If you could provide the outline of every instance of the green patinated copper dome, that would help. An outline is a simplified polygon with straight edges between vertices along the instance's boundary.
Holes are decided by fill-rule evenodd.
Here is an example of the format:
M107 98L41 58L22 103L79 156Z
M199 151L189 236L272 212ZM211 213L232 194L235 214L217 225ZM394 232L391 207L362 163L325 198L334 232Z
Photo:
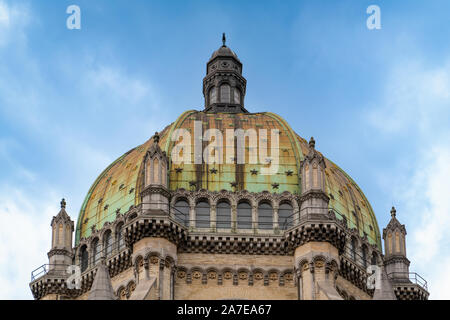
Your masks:
M222 131L229 129L268 129L276 129L280 130L279 143L279 169L276 175L267 175L251 174L255 170L260 171L261 164L184 164L176 165L169 163L169 190L174 191L181 188L192 190L192 181L196 181L196 188L212 191L228 190L233 191L246 190L250 192L268 191L274 193L290 192L294 194L301 194L301 186L298 173L300 168L300 163L308 152L308 142L294 132L286 121L276 114L268 112L260 113L210 113L192 110L183 113L176 121L160 132L160 146L170 157L174 142L169 138L174 130L181 128L186 129L193 134L194 130L194 121L202 121L204 131L211 128L216 128ZM82 237L89 237L93 226L99 230L105 223L114 221L118 211L125 214L131 206L140 204L140 178L143 173L143 159L153 140L148 141L123 155L103 171L91 187L82 205L77 223L76 234L76 246ZM369 242L381 248L380 232L376 218L370 204L357 184L341 169L326 158L326 191L330 198L329 207L336 212L339 220L345 215L349 227L358 229L361 236L366 234ZM211 168L218 169L216 174L209 173ZM268 134L268 145L270 145L270 134ZM175 170L178 166L184 170Z

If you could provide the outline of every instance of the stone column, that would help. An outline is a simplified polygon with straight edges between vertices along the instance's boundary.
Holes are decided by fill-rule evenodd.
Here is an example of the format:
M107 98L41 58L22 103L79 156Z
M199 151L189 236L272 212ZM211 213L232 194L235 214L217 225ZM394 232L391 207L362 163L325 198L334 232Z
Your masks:
M133 245L133 260L140 256L149 258L144 261L145 275L140 280L135 293L132 299L170 299L172 294L170 286L171 286L171 265L176 265L177 255L177 248L175 244L164 238L158 238L148 237L140 240ZM151 294L148 295L150 288L152 288Z
M235 205L231 205L231 226L232 232L236 232L237 226L237 206Z
M210 208L210 226L213 232L217 231L216 230L216 222L217 218L216 211L216 204L212 204Z
M274 206L273 209L273 227L276 233L278 233L279 229L279 208L276 206Z
M196 205L190 204L189 215L189 226L191 229L195 228L195 206Z
M294 254L295 260L295 266L299 273L299 293L302 300L340 300L342 299L336 290L335 285L335 280L338 272L339 254L337 248L327 242L309 242L296 249Z
M258 227L258 213L257 209L258 209L257 205L252 205L252 228L255 232Z

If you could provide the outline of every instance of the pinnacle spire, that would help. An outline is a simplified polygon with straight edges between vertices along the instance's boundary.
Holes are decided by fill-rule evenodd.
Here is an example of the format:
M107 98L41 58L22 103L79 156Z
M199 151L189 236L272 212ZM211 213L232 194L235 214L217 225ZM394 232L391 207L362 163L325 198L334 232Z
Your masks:
M106 261L105 257L102 257L98 266L94 281L91 288L88 300L115 300L117 299L114 293L108 269L106 265Z
M159 144L160 138L159 133L157 132L155 132L153 139L154 143Z
M315 141L313 137L312 136L309 142L309 144L310 148L314 149L315 147Z
M226 36L224 32L222 36L223 47L227 46L226 45Z

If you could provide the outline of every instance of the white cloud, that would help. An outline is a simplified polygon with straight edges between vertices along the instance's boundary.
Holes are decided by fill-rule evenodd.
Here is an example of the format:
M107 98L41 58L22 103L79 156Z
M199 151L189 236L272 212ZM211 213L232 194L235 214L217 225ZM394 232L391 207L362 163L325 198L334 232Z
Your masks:
M22 4L15 3L10 5L6 1L0 0L0 48L1 48L7 45L11 42L15 41L20 43L27 39L24 32L24 28L28 25L31 17L29 13L28 7Z
M1 2L0 3L0 27L3 28L9 28L10 20L10 15L9 8L3 1Z
M0 289L0 299L32 299L29 288L30 274L36 267L49 262L46 254L49 250L51 233L50 226L51 217L57 214L59 201L63 192L70 200L72 219L76 219L75 212L80 208L83 197L96 176L108 165L121 154L104 146L110 144L121 150L119 138L125 141L138 134L148 139L163 121L157 94L150 81L124 69L116 64L92 59L75 57L69 53L63 54L63 49L47 59L54 61L49 68L48 61L39 60L27 46L27 27L37 18L31 16L28 7L11 1L0 0L0 60L10 57L7 64L0 64L0 116L15 129L2 131L6 138L0 138L0 159L4 170L9 170L7 180L3 176L7 171L0 171ZM36 156L40 161L31 169L27 167L17 150L32 149L26 156L33 157L33 152L42 152ZM57 79L50 83L47 72L60 75L61 79L72 85L60 86ZM44 175L45 170L58 177L52 179ZM149 115L158 111L158 121ZM136 145L126 145L127 151ZM20 131L20 138L16 139L16 133Z
M48 262L45 253L49 251L50 247L51 235L50 223L52 217L58 213L58 200L53 192L46 192L42 189L37 199L22 190L24 188L16 188L9 186L0 186L0 288L0 299L32 299L31 291L27 290L30 280L31 271L43 264Z
M371 124L385 133L411 133L420 139L425 139L434 137L439 138L439 134L445 134L448 127L443 126L435 127L444 121L449 122L450 110L450 60L441 65L439 68L427 68L419 63L412 61L406 62L393 69L387 80L381 105L371 110L369 114L369 120ZM444 132L436 132L436 130L444 130Z
M391 172L391 179L382 178L385 189L393 190L393 196L401 209L398 213L399 220L406 225L408 236L407 240L408 256L411 261L410 271L415 271L425 277L429 284L430 298L439 299L450 299L448 288L450 284L450 240L447 233L450 228L450 210L448 204L450 192L450 60L437 67L427 67L418 62L407 62L394 69L388 78L383 95L369 114L368 121L376 128L378 133L401 138L413 147L413 153L402 159L395 159L395 155L390 156L391 161L400 160L403 164L395 167L396 172Z
M152 91L149 85L138 79L127 76L115 68L102 65L93 70L89 70L86 74L86 78L83 82L88 85L85 88L92 94L99 96L103 96L107 94L128 102L129 104L140 102L144 99L151 101L154 99L148 99Z

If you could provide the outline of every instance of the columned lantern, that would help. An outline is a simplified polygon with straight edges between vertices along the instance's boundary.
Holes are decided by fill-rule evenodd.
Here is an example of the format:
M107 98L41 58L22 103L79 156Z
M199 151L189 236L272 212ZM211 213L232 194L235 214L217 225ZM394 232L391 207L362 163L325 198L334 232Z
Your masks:
M237 113L248 113L244 106L244 101L246 89L246 80L242 75L242 64L235 53L231 49L226 46L226 41L225 34L223 34L223 45L213 53L207 64L207 72L203 82L203 93L205 100L205 112L220 113L218 112Z

